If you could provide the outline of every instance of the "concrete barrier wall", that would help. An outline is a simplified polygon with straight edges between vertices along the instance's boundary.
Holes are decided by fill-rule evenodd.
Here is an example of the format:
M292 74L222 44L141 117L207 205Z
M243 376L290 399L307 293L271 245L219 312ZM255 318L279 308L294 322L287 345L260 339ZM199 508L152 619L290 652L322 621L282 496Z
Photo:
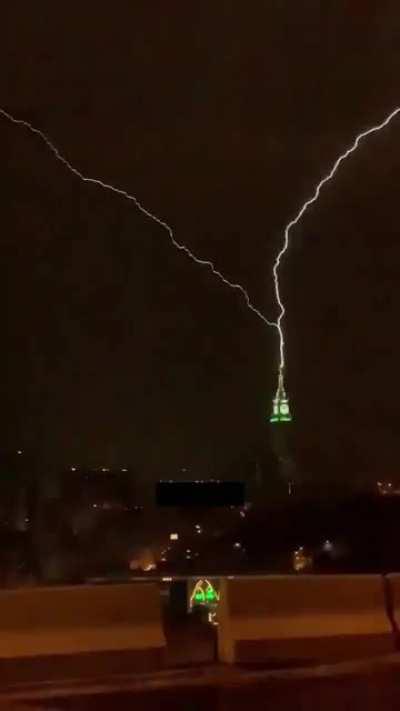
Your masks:
M366 657L395 651L391 626L386 613L383 580L380 576L310 576L282 576L263 578L238 578L223 581L219 611L218 644L220 660L226 662L277 660L330 661Z
M42 655L73 654L80 652L107 652L153 650L163 650L166 644L162 627L159 591L157 585L145 583L132 585L84 586L36 588L0 591L0 658L26 657Z
M400 573L393 573L386 576L388 603L389 612L395 631L397 647L400 647Z

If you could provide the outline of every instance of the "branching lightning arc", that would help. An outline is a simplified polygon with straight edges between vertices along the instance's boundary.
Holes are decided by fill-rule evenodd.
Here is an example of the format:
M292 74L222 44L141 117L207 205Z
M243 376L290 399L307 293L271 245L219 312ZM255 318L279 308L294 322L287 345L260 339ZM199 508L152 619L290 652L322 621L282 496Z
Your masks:
M134 203L138 210L147 217L155 222L167 232L171 242L175 248L183 252L192 260L199 265L206 267L221 281L230 288L239 291L244 298L248 308L254 313L267 325L276 328L277 324L268 320L264 314L258 309L254 305L251 301L247 290L241 285L228 279L217 269L212 261L197 257L187 246L179 242L175 239L173 230L167 222L160 218L143 206L137 197L123 189L97 178L90 177L85 175L74 166L70 162L43 131L37 128L27 121L15 117L0 107L0 115L15 124L24 127L32 133L40 137L54 155L66 168L83 182L93 184L105 190L110 191Z
M282 325L286 310L282 300L280 287L279 270L284 256L289 248L291 231L300 221L310 206L318 200L321 190L325 184L332 180L340 166L352 153L356 151L361 141L368 136L385 128L400 111L400 106L391 112L382 122L358 134L349 148L338 157L329 171L318 183L312 195L301 207L296 215L285 227L283 245L279 251L274 262L272 270L276 300L279 310L278 318L274 321L270 321L251 301L247 290L241 285L228 279L217 269L212 261L200 258L184 244L177 241L169 224L144 207L137 197L123 189L97 178L86 176L75 167L60 151L45 133L27 121L15 117L0 107L0 115L12 123L23 127L39 137L47 146L53 154L66 168L83 182L94 184L101 188L112 192L134 203L138 210L155 222L166 231L174 247L183 252L198 265L206 267L222 282L228 287L241 293L248 308L267 325L277 329L279 337L278 396L284 395L284 376L286 363L285 350L285 339Z
M391 112L382 122L367 129L356 136L351 146L342 153L337 159L329 171L320 181L317 185L312 195L302 206L294 218L285 226L283 246L278 253L273 266L273 275L276 299L279 307L279 314L277 319L274 323L278 330L279 334L279 341L280 355L278 377L278 389L279 397L284 391L284 374L286 361L285 356L285 341L282 321L285 315L285 307L281 298L279 274L279 269L283 257L287 251L289 246L291 229L300 222L303 216L310 206L318 200L322 187L334 177L339 167L352 153L356 151L361 141L368 136L385 128L400 111L400 106Z

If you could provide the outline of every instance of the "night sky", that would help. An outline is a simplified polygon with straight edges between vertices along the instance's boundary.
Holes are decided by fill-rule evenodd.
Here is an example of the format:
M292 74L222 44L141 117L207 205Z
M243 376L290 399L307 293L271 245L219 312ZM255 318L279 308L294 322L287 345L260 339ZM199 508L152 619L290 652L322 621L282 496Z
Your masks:
M0 28L0 106L44 130L81 171L127 189L175 229L175 237L248 289L254 303L269 317L276 317L270 269L287 221L292 218L326 170L358 132L381 120L400 103L400 12L398 0L302 0L170 2L150 0L128 2L67 4L45 1L7 4ZM81 182L65 170L39 139L0 119L1 241L1 284L0 419L2 447L25 447L58 462L129 464L150 478L185 467L206 475L223 471L265 437L266 421L276 383L277 335L246 309L243 299L171 247L167 233L121 198ZM292 248L282 270L282 289L287 308L287 384L296 421L297 455L302 468L314 477L363 480L396 476L399 471L400 247L398 209L400 198L400 118L369 141L343 168L293 234Z

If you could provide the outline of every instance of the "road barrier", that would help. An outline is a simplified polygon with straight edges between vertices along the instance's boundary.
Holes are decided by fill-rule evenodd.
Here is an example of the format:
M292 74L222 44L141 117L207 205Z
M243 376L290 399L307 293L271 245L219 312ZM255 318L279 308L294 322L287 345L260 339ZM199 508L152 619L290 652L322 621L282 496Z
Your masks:
M395 648L391 624L386 612L386 605L383 577L376 575L344 575L330 576L310 575L306 576L280 576L225 579L221 586L218 616L218 651L220 660L227 663L282 662L288 664L328 662L369 657L392 652ZM400 607L400 584L399 580L399 611Z
M35 588L0 591L0 680L7 666L6 661L26 660L26 667L33 664L33 658L48 659L48 665L53 667L58 658L64 660L62 674L81 674L85 666L90 674L108 673L137 670L150 670L162 667L166 642L162 626L159 589L156 584L143 583L132 585L112 585Z

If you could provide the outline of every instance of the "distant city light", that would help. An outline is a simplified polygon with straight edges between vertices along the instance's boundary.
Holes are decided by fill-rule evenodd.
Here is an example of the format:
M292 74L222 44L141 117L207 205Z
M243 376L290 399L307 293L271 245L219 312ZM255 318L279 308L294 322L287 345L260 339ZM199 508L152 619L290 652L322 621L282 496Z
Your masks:
M216 611L209 611L208 614L208 621L211 625L216 626L220 625L219 624L216 618L217 615Z
M312 556L305 553L303 546L299 546L293 553L292 558L292 563L294 571L297 573L303 572L311 569L313 564Z
M240 549L242 546L243 545L239 542L235 542L233 546L236 549Z
M179 539L179 537L178 533L171 533L169 537L171 539L169 540L173 540L175 541Z
M377 481L377 486L379 494L384 496L387 495L391 495L391 496L395 495L400 496L400 488L397 482L393 484L393 482L389 481Z
M76 471L76 467L71 467L70 470L72 471Z
M156 569L156 564L154 563L149 563L141 568L145 572L149 572Z
M20 455L24 454L23 453L23 451L21 450L17 450L17 454Z

